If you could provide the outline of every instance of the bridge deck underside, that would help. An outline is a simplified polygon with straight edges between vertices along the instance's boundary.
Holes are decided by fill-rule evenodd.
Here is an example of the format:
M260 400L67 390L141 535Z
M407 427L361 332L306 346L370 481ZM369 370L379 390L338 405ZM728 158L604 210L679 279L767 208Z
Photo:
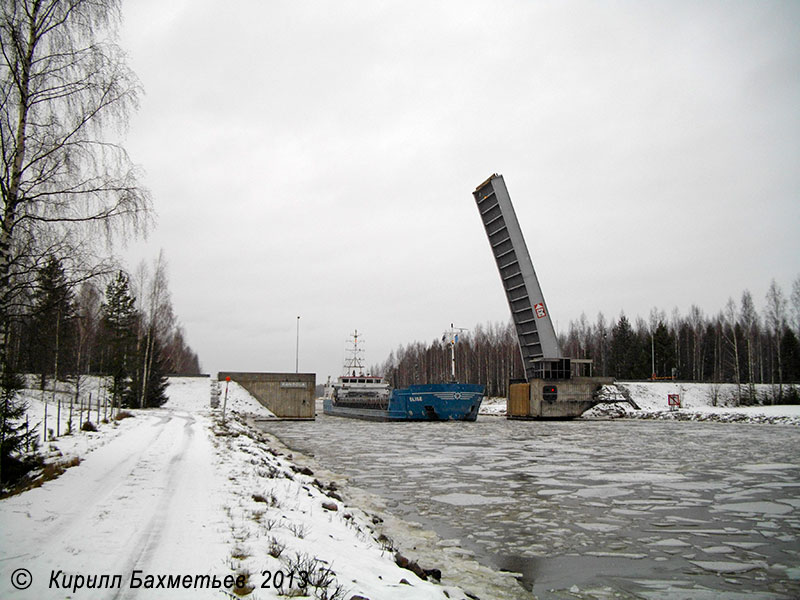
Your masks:
M535 271L510 200L501 177L494 176L475 191L474 196L500 275L517 333L522 358L528 380L533 377L533 359L558 356L559 352L553 331L551 340L542 340L540 324L552 326L547 316L544 323L537 310L546 315L542 293L535 276Z

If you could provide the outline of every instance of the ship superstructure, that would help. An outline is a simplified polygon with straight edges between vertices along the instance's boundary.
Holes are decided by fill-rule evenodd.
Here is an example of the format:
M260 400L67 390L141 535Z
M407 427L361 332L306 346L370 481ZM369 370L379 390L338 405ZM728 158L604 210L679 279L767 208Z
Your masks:
M332 386L331 398L337 406L357 409L380 410L388 410L390 390L390 384L384 380L382 376L365 374L363 362L363 349L359 345L359 334L356 329L351 335L344 367L344 372Z

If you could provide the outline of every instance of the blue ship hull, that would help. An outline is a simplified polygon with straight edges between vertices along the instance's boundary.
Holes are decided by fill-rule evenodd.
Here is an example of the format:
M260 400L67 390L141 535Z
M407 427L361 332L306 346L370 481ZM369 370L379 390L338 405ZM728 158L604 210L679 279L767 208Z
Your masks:
M484 396L484 386L472 384L447 383L437 384L412 385L407 388L392 390L387 408L348 407L335 404L331 399L325 398L323 409L324 414L345 417L370 420L389 421L446 421L450 420L475 421Z

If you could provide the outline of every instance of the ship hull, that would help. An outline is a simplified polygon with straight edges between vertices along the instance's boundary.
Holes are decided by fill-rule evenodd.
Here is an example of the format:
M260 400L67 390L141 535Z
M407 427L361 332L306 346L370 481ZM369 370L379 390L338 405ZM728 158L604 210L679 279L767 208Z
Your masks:
M406 388L393 390L389 399L388 407L382 408L349 407L335 402L329 399L325 399L323 407L324 414L349 418L383 421L475 421L484 395L484 386L471 384L446 383L440 384L413 385Z

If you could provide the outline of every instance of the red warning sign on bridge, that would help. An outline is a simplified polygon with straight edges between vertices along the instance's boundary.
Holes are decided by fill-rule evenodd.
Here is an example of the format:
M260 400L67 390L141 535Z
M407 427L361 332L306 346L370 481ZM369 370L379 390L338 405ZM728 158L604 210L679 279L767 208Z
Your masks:
M537 317L538 318L542 318L546 317L546 313L545 308L543 303L538 303L534 305L534 311Z

